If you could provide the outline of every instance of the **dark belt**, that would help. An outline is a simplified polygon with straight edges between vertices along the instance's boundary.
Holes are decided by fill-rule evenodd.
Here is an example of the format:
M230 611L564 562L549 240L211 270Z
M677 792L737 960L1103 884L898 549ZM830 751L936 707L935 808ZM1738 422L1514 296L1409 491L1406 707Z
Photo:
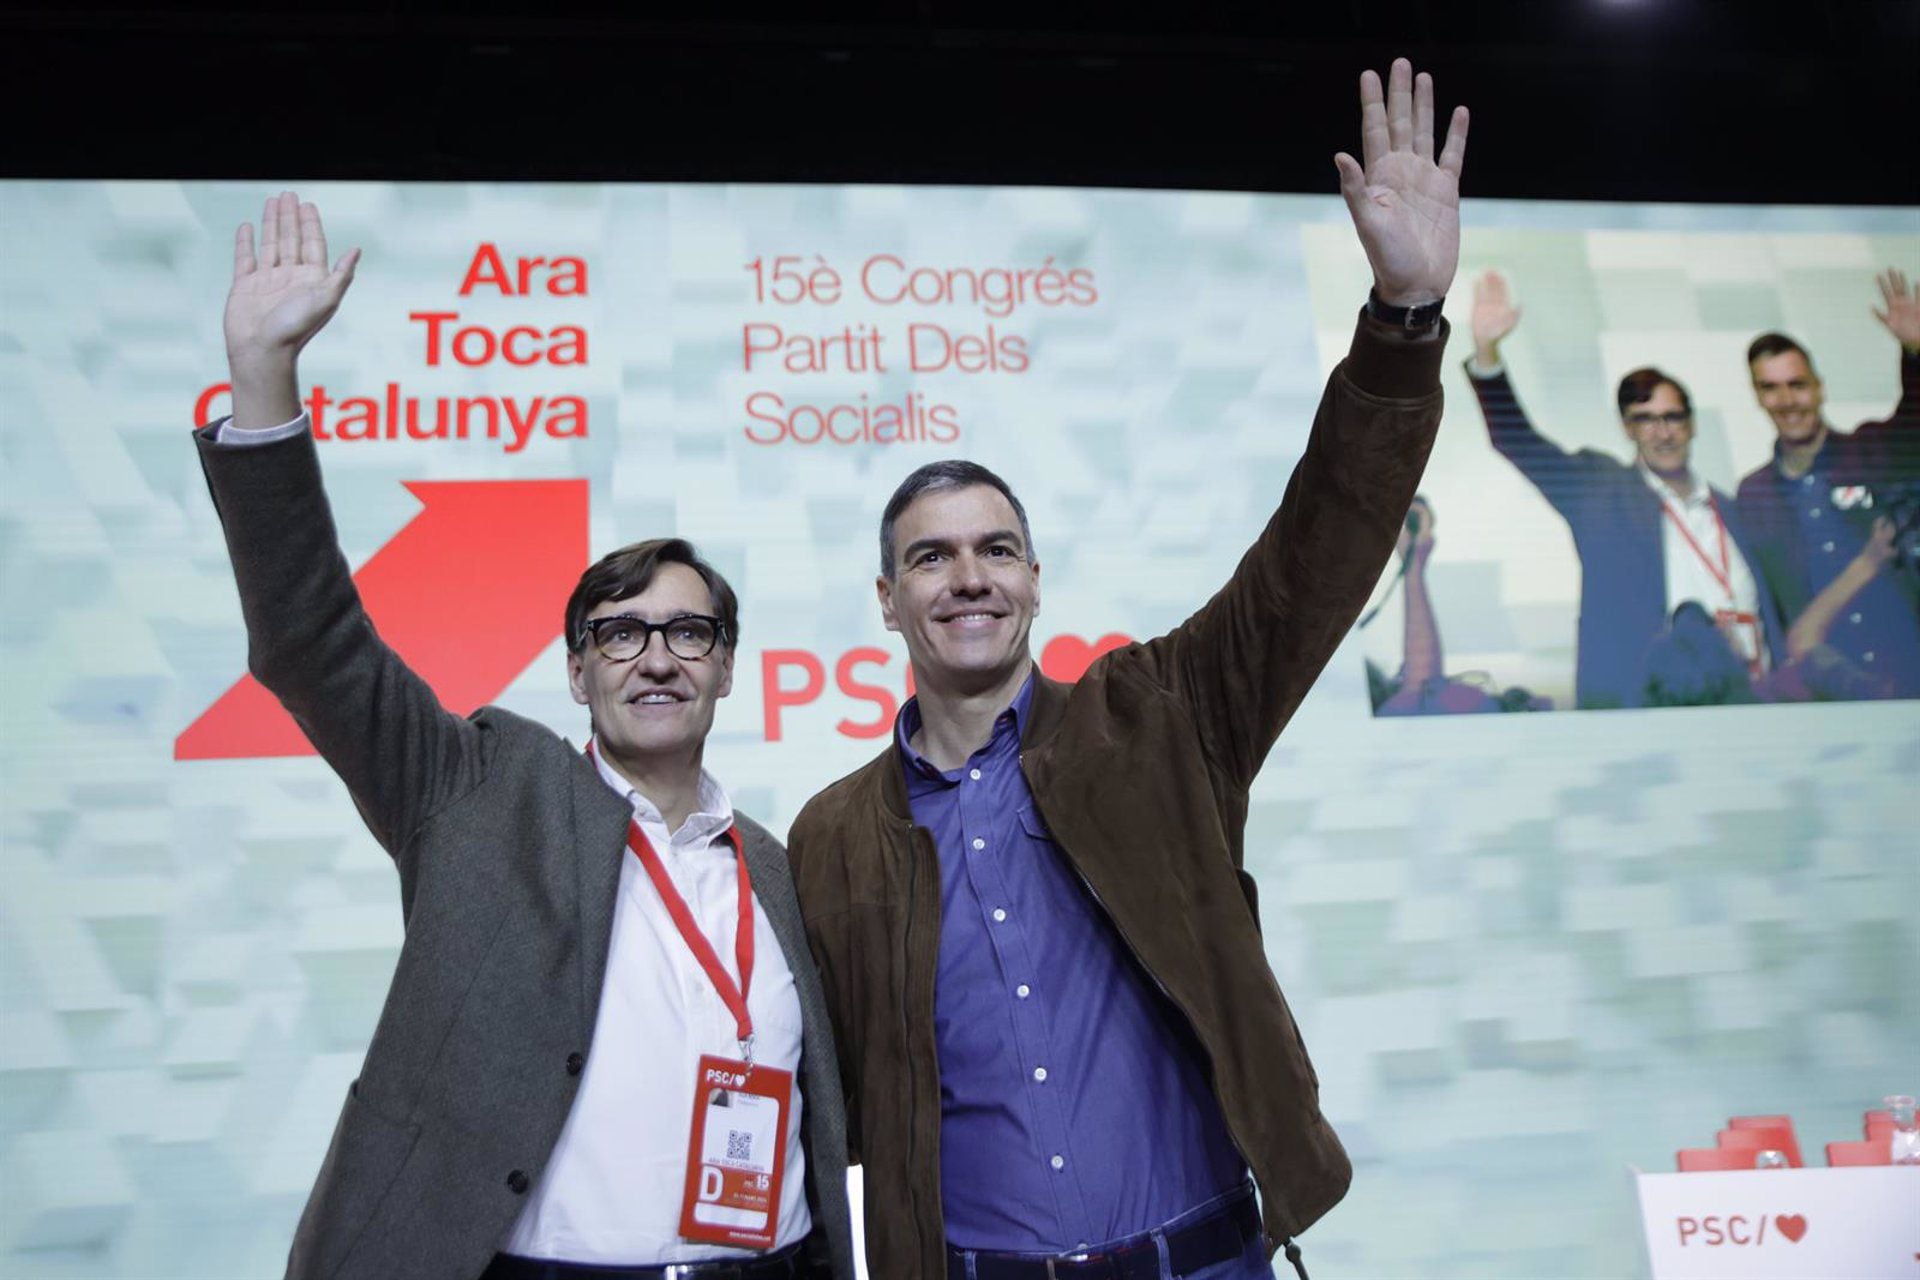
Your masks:
M798 1243L763 1257L648 1266L613 1266L537 1259L498 1253L479 1280L800 1280L817 1274Z
M973 1254L975 1280L1157 1280L1160 1274L1158 1247L1151 1233L1095 1250L1047 1257L986 1251L964 1251L948 1245L948 1280L967 1280L967 1253ZM1261 1233L1261 1218L1250 1191L1205 1218L1165 1232L1171 1271L1176 1275L1240 1257L1248 1243Z

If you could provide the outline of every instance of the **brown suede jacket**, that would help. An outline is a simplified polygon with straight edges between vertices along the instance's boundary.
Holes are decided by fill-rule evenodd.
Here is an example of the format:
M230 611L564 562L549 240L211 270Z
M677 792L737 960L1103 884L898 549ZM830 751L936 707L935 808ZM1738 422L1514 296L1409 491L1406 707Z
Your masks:
M1104 655L1071 687L1039 677L1022 745L1021 766L1053 838L1140 964L1197 1033L1231 1134L1258 1181L1269 1241L1286 1241L1341 1199L1352 1175L1344 1149L1318 1109L1318 1080L1262 946L1253 879L1242 870L1249 788L1269 749L1360 611L1393 547L1434 439L1442 408L1438 376L1446 329L1412 338L1363 318L1347 357L1329 379L1308 444L1279 508L1224 588L1172 633ZM825 987L847 1090L849 1139L865 1168L867 1260L875 1280L936 1280L945 1275L939 1148L942 1114L933 1013L941 905L937 854L929 832L912 824L898 750L894 747L812 799L793 824L789 848L807 931Z

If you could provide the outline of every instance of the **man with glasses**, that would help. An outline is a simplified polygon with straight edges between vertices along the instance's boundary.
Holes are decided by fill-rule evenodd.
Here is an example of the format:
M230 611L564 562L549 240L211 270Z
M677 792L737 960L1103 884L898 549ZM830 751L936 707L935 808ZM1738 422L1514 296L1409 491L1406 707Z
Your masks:
M1657 368L1638 368L1621 379L1615 399L1622 424L1636 454L1630 465L1595 450L1565 451L1536 431L1521 406L1500 357L1499 344L1517 328L1520 314L1503 277L1489 270L1475 284L1472 317L1474 352L1465 365L1495 449L1515 465L1567 522L1582 568L1574 701L1581 708L1635 707L1644 703L1648 646L1682 603L1696 600L1713 619L1733 654L1755 678L1786 658L1777 609L1752 572L1753 556L1730 498L1702 481L1689 467L1694 425L1690 396L1677 380Z
M359 253L330 268L318 211L287 193L266 203L257 253L250 225L239 228L225 323L235 412L199 433L200 456L223 524L248 630L251 666L342 779L399 873L406 937L382 1015L292 1244L288 1276L516 1280L742 1280L853 1275L838 1069L782 846L732 805L702 760L717 701L729 693L738 628L735 593L682 539L658 539L618 549L585 571L565 608L572 696L589 709L593 736L584 754L544 727L494 707L457 718L372 630L337 544L312 436L298 403L297 354L338 308Z

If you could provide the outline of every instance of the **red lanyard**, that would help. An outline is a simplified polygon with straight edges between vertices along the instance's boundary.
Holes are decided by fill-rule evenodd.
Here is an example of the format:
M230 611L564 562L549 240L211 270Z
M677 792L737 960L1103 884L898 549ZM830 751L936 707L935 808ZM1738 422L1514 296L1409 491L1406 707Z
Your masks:
M735 944L736 966L741 978L736 988L670 878L636 819L629 822L628 845L647 872L682 937L736 1021L737 1036L747 1059L751 1063L752 1021L746 1002L754 963L753 901L750 876L738 830L730 826L725 834L736 853L738 900L738 919ZM598 764L596 746L590 741L584 752Z
M1730 580L1730 566L1724 521L1720 517L1716 502L1709 496L1708 505L1715 518L1718 540L1719 562L1718 568L1694 538L1683 520L1676 514L1663 496L1661 503L1663 513L1679 532L1694 553L1731 601L1734 595Z
M652 880L680 934L735 1019L738 1038L751 1061L752 1023L746 1002L754 963L753 900L749 873L738 831L730 827L726 834L736 853L739 909L735 951L740 981L737 987L722 966L709 941L701 930L637 821L630 822L628 844Z

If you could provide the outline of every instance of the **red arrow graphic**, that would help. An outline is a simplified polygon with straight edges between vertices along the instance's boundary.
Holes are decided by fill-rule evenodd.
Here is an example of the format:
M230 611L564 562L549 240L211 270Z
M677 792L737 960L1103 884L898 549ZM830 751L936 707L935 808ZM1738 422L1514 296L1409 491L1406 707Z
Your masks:
M411 482L405 485L424 508L366 562L353 578L380 636L434 689L448 709L462 716L497 697L562 630L565 602L588 555L588 483L584 480ZM241 678L175 740L175 759L221 759L311 755L314 750L292 719L251 675Z

